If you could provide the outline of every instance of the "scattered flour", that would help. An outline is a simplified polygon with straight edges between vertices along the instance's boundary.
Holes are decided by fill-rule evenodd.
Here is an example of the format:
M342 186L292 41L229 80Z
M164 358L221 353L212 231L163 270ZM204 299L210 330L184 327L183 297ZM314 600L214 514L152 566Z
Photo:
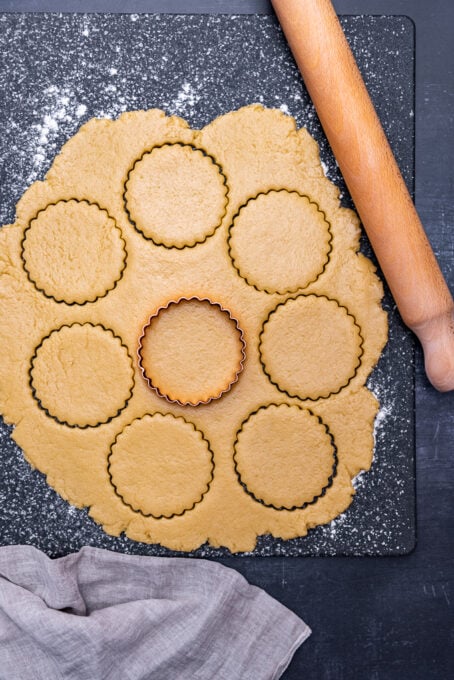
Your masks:
M59 88L55 85L51 85L45 89L44 93L47 97L48 103L43 109L42 114L42 122L33 125L33 134L31 137L34 148L29 149L32 157L32 169L27 179L27 183L30 184L37 178L50 151L56 151L60 125L64 122L68 122L72 120L71 111L75 111L71 98L71 94L68 90Z
M352 485L355 490L356 490L362 486L366 480L365 474L366 476L367 474L366 470L361 470L352 480Z
M335 536L338 528L346 521L347 517L346 513L344 512L331 521L330 523L323 528L325 533L328 533L331 537Z
M44 90L47 101L41 112L41 122L33 124L29 138L30 142L29 154L32 159L32 167L26 181L26 186L28 186L41 176L49 163L59 151L62 143L62 136L66 139L72 136L77 131L81 121L89 112L87 105L79 101L74 91L66 87L60 87L56 85L51 85ZM119 95L115 97L108 109L98 109L90 112L91 116L99 118L114 118L125 111L128 107L124 96ZM116 95L117 89L115 85L108 83L105 88L106 92ZM108 72L112 75L117 74L117 69L111 68Z
M79 104L77 107L75 112L77 117L80 117L84 115L87 111L87 106L83 104Z
M379 411L376 417L374 425L374 433L375 439L379 429L383 427L386 420L393 412L392 403L388 405L384 405Z
M170 112L175 114L182 115L188 114L190 109L199 101L200 97L195 88L189 82L184 82L181 87L181 88L176 97L169 107Z

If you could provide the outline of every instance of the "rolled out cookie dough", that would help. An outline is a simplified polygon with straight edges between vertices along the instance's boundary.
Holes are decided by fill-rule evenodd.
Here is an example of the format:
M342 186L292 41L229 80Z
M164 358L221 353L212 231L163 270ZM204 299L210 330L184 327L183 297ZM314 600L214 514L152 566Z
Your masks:
M358 252L360 231L356 214L340 206L338 189L324 176L315 141L282 112L253 105L221 116L201 130L191 130L185 121L156 110L123 113L118 120L91 120L63 147L43 182L35 182L18 202L16 222L0 230L0 338L4 355L0 367L0 408L28 462L46 475L48 483L74 506L86 508L107 533L188 551L207 543L237 551L253 550L257 536L268 533L284 539L304 536L311 527L328 522L349 507L354 493L351 478L372 465L373 423L379 404L364 384L387 341L387 319L380 303L383 290L372 263Z

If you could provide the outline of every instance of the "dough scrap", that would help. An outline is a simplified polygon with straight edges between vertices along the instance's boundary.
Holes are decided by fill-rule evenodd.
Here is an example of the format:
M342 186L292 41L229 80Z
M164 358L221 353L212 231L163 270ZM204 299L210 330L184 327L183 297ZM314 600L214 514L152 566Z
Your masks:
M0 337L4 358L0 365L0 409L30 464L46 474L48 483L74 506L86 508L107 533L187 551L205 544L228 547L232 552L253 550L258 535L269 533L284 540L305 535L310 528L331 521L350 505L354 492L351 480L361 469L369 470L373 453L373 424L379 403L364 385L387 340L387 319L380 303L384 291L371 262L359 252L360 227L356 214L340 205L338 189L324 176L315 140L282 112L252 105L219 117L201 130L192 130L185 121L158 110L127 112L115 120L91 120L61 149L44 181L35 182L18 201L16 223L0 229ZM152 317L179 298L206 298L236 319L246 345L243 371L224 394L198 406L172 403L146 384L139 361L139 340ZM208 353L203 383L219 393L242 353L235 326L231 340L207 324L202 335L187 319L175 319L172 342L187 349L187 362L202 365L205 348L218 349L218 362ZM164 342L156 362L166 386L178 375ZM312 247L307 248L298 231L298 205L306 215ZM88 211L104 221L80 222L80 230L73 228L78 212ZM85 232L92 248L79 267ZM274 229L272 224L276 210L286 216ZM248 221L255 206L263 222ZM298 431L304 447L295 446ZM43 237L36 228L43 220ZM55 244L50 235L57 224Z

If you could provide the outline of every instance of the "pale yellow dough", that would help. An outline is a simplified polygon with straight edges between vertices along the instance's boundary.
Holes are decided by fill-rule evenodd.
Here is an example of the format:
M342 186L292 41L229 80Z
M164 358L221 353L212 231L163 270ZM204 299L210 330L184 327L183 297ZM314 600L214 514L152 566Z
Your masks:
M268 533L286 539L305 535L310 528L330 521L350 506L354 491L351 480L361 470L369 470L373 454L373 423L379 404L364 385L387 339L387 319L380 303L384 291L371 262L358 252L360 231L357 215L340 206L338 189L323 175L316 142L287 115L255 105L219 117L202 130L193 130L181 119L156 110L124 113L118 120L91 120L62 148L43 182L35 182L18 202L16 223L0 230L0 305L3 358L0 367L0 409L30 464L42 471L53 488L73 505L85 507L106 532L187 551L206 543L239 551L253 550L257 536ZM170 305L182 298L208 299L206 306ZM144 335L143 369L155 389L150 388L139 363L139 339Z

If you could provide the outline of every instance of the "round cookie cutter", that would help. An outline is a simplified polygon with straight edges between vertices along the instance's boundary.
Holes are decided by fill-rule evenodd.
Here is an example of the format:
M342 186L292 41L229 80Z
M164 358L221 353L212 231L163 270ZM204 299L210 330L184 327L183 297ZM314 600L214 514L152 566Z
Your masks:
M227 309L220 304L206 297L192 296L182 296L176 299L173 299L162 305L150 316L147 322L142 328L142 332L139 338L139 345L137 350L138 362L142 375L149 387L160 397L164 399L169 403L184 406L197 406L207 404L220 398L225 394L229 392L238 381L239 377L243 370L246 357L246 342L244 338L244 332L239 324L239 320ZM160 390L153 382L146 372L143 362L142 352L143 348L143 341L146 335L147 330L158 315L173 305L178 305L184 302L205 302L227 314L234 323L239 335L239 340L241 344L241 358L238 364L233 380L230 381L226 388L222 389L219 393L204 400L200 399L196 401L183 401L176 398L172 398Z

